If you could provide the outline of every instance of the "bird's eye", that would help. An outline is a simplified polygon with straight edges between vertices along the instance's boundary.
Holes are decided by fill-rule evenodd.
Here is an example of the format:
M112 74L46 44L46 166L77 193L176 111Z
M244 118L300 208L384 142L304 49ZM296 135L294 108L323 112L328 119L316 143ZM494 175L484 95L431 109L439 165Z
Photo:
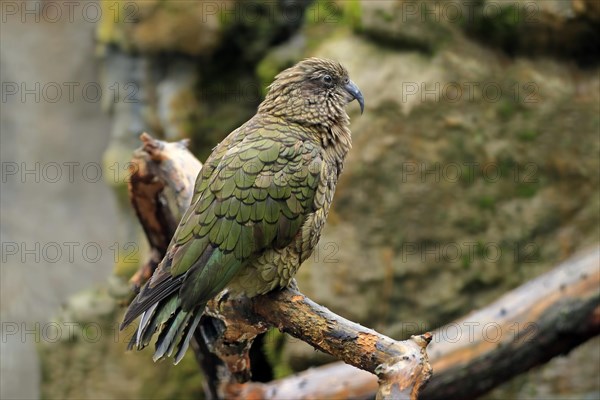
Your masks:
M329 75L324 75L322 79L323 79L323 81L327 84L331 84L333 80L331 76Z

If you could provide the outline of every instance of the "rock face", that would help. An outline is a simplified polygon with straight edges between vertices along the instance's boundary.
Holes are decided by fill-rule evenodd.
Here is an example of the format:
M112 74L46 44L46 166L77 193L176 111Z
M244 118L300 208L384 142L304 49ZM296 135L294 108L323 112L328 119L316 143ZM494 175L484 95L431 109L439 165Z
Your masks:
M114 106L108 105L108 110L114 117L111 145L104 160L108 164L127 161L131 150L137 146L139 132L146 130L170 139L195 137L193 145L201 160L206 158L215 143L253 114L261 98L260 84L254 73L254 67L270 48L288 38L302 24L306 5L303 1L270 2L229 0L225 1L171 2L145 0L116 4L105 4L106 9L96 31L103 59L103 81L106 88L120 88L118 95L124 99Z
M592 65L597 64L597 49L600 44L600 8L596 0L576 0L572 1L554 0L515 0L501 3L485 0L485 1L469 3L470 18L464 21L464 28L467 33L484 43L499 47L509 54L521 54L531 56L550 55L571 61L576 60L581 64Z
M576 251L599 241L600 89L598 44L598 2L583 0L489 2L367 1L265 2L218 2L218 10L213 2L126 2L136 13L121 8L120 18L101 21L97 27L105 88L118 87L121 101L104 104L112 117L112 139L104 158L107 165L128 159L142 129L172 139L190 136L196 153L202 161L218 141L254 113L268 82L282 69L307 56L333 57L344 64L366 97L364 116L351 104L353 145L319 248L298 272L299 287L316 301L342 315L397 338L435 328L492 301L506 291L542 273ZM489 398L505 398L524 393L581 395L600 392L596 381L583 371L598 362L591 342L564 359L556 360L492 393ZM265 345L277 375L328 360L300 342L277 337ZM165 388L164 396L197 394L192 367L180 374L184 386ZM148 354L126 361L140 368L148 368ZM116 377L81 374L82 383ZM120 354L111 346L100 362L113 363L109 354ZM141 374L147 379L168 373L162 369ZM46 393L61 393L48 382ZM120 388L115 395L139 393ZM580 378L555 380L556 376Z
M217 47L222 39L224 27L220 20L220 13L235 6L235 1L229 0L218 3L198 2L194 4L179 2L169 3L157 0L148 1L144 0L125 3L103 3L103 17L98 29L98 39L102 42L108 44L114 44L126 51L145 54L178 53L194 56L210 53Z
M354 25L361 33L389 47L402 48L415 48L425 51L432 52L454 39L454 34L458 30L463 31L472 38L487 45L500 48L505 52L512 55L522 54L529 56L549 55L586 64L597 63L596 50L600 44L600 18L598 2L594 0L512 0L500 2L486 0L466 2L452 1L445 2L426 0L393 0L360 1L361 11Z
M432 22L406 13L405 2L361 2L364 7L353 35L343 34L342 23L331 28L326 39L307 51L311 54L341 60L362 89L368 104L364 116L352 109L353 146L318 251L301 268L298 281L301 289L336 312L399 338L439 326L497 298L502 293L540 274L577 250L598 242L599 177L598 173L600 84L597 67L578 67L562 62L563 52L542 59L508 56L501 47L477 37L463 24L452 24L438 7L437 30L428 29ZM301 342L291 341L281 362L300 370L321 358ZM591 380L588 386L576 384L564 391L600 390ZM577 353L568 365L574 366L586 352ZM309 43L315 27L306 28ZM418 2L436 10L435 2ZM562 389L545 387L539 394ZM555 363L549 369L566 367ZM557 6L570 7L564 1Z
M403 321L428 321L428 329L461 315L471 307L482 306L511 287L534 276L586 244L595 243L597 228L598 159L594 156L600 149L597 112L599 83L597 73L582 71L575 77L572 69L554 61L510 60L466 41L440 49L432 56L414 52L382 51L377 44L357 36L328 41L314 51L318 55L343 60L356 82L360 82L369 101L366 115L353 114L353 149L338 190L331 217L321 243L339 251L335 257L316 257L302 271L306 284L338 310L371 325L392 323L401 315ZM357 295L366 300L356 306ZM381 299L382 290L391 297ZM384 314L372 313L378 309L386 310ZM322 277L332 273L331 281Z
M108 143L109 119L101 110L97 89L99 85L92 42L95 25L76 13L73 20L50 21L38 13L40 2L27 2L27 9L34 12L25 16L21 13L26 2L7 2L2 4L0 66L2 85L1 124L1 140L2 178L0 194L2 257L0 285L0 307L2 338L0 345L0 399L34 399L40 396L39 384L42 378L35 346L45 339L43 332L50 327L50 318L70 296L91 285L104 282L111 272L113 261L110 247L121 240L117 229L117 208L114 194L102 179L101 156Z

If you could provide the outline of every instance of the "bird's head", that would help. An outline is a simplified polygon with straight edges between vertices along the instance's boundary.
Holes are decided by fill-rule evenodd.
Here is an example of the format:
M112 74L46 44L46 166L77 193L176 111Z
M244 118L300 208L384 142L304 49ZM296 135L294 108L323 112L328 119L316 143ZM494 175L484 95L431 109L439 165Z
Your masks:
M259 108L259 113L264 113L281 117L294 122L309 125L319 125L330 127L337 123L343 123L349 120L345 111L345 106L354 100L358 101L362 112L364 108L364 100L361 91L349 78L347 70L339 63L331 60L316 58L310 58L302 61L278 74L271 85L265 99Z

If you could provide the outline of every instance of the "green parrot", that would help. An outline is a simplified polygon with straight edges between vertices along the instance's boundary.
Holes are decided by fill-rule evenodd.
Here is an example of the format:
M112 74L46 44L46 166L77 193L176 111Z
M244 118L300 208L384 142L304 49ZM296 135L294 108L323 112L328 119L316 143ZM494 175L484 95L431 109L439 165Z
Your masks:
M217 145L205 163L197 179L191 204L178 226L164 258L130 305L121 324L121 330L141 315L139 325L129 347L144 348L158 331L154 361L173 356L175 365L182 359L209 300L226 288L234 295L256 296L289 285L299 267L310 255L319 240L346 156L351 147L351 135L345 106L356 99L364 110L364 100L359 88L351 81L345 68L335 61L310 57L276 76L256 114Z

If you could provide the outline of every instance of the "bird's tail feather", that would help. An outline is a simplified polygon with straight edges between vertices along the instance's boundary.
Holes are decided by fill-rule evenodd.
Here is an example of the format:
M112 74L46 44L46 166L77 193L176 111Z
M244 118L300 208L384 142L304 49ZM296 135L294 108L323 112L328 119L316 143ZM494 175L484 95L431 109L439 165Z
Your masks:
M152 360L157 361L167 357L171 357L175 351L173 363L177 365L184 356L194 332L202 316L204 309L204 304L200 305L189 311L184 311L181 307L179 299L175 294L157 303L142 314L139 325L128 346L129 351L135 346L137 350L141 350L149 344L153 335L158 332L158 337L155 344L156 348Z

